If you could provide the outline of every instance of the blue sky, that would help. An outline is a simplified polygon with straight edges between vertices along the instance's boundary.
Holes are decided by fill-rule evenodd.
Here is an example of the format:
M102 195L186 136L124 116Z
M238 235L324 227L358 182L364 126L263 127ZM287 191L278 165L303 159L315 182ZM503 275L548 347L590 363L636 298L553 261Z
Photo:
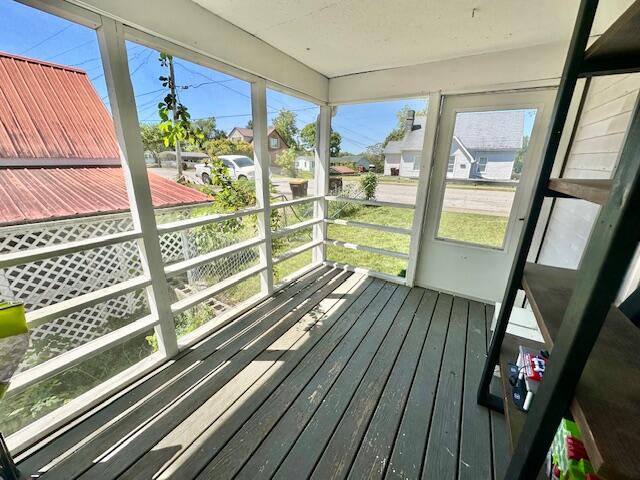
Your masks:
M9 0L0 0L0 16L3 20L0 32L0 50L11 53L75 67L86 71L98 93L108 106L106 88L96 35L93 30ZM180 86L179 97L194 119L215 116L219 127L228 132L235 126L244 127L251 117L250 88L249 83L205 67L177 58L175 62L176 83ZM342 150L357 153L361 152L368 146L382 141L396 125L396 112L406 105L417 110L423 109L426 104L424 99L404 99L394 101L340 106L333 120L333 128L342 135ZM140 122L157 122L157 103L165 94L158 79L159 75L166 75L166 70L161 67L158 60L158 51L127 41L130 68ZM316 119L318 107L307 101L269 89L267 99L269 122L282 107L296 112L299 129ZM529 116L525 126L525 134L531 131L533 120Z

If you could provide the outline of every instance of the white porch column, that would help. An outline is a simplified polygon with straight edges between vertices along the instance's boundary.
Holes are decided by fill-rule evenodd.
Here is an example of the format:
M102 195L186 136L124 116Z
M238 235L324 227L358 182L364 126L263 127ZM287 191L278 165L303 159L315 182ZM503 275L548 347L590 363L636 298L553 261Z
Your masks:
M328 106L320 106L320 111L316 123L316 143L314 152L315 160L315 189L316 195L320 195L324 197L316 201L314 209L314 218L319 218L324 219L328 218L328 201L324 198L328 195L329 189L330 145L332 107ZM327 225L324 221L313 226L313 241L325 241L327 237ZM313 263L318 263L326 260L326 245L323 243L313 249L313 255L312 259Z
M435 145L441 105L441 96L440 92L436 92L429 95L427 116L425 128L425 133L422 154L422 161L420 166L418 186L416 196L416 201L412 226L412 233L410 241L409 257L406 275L406 285L413 287L416 274L416 268L419 255L424 224L425 213L429 188L430 176L434 159Z
M168 358L178 353L177 339L169 297L169 290L165 274L146 167L133 89L130 78L123 25L111 19L102 17L102 25L98 30L99 45L115 128L121 152L121 161L134 227L142 232L142 239L138 242L141 261L145 274L150 276L152 283L147 289L148 300L152 314L157 315L160 324L156 327L159 347Z
M267 268L261 272L261 290L264 295L271 295L273 291L273 267L271 233L271 215L269 181L269 175L270 159L268 151L266 89L266 83L262 78L251 83L251 98L254 139L253 137L257 207L264 209L258 216L257 224L258 235L265 240L259 247L260 263Z

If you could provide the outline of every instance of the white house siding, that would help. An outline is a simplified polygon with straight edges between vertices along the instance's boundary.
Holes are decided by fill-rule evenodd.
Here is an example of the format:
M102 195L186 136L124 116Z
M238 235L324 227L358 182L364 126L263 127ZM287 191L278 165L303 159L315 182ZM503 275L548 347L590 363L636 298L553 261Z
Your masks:
M400 168L400 160L401 154L386 154L385 156L384 171L384 175L391 175L391 168Z
M640 74L623 75L593 78L565 166L563 176L569 178L610 178L615 167L623 140L640 87ZM599 206L585 201L566 199L557 199L549 219L546 233L539 256L539 263L568 268L577 268L599 211Z
M422 153L421 151L403 151L401 155L400 164L399 169L400 167L399 175L403 177L409 177L416 178L419 176L419 172ZM416 156L420 156L419 157L417 165L415 163ZM418 169L414 169L414 164L417 168Z
M465 179L469 178L471 167L471 163L467 155L460 148L456 148L451 155L455 156L453 172L447 172L447 178L460 179Z
M515 157L517 153L516 151L472 151L472 155L478 162L481 157L487 157L487 163L485 171L477 176L493 180L509 180L512 174Z

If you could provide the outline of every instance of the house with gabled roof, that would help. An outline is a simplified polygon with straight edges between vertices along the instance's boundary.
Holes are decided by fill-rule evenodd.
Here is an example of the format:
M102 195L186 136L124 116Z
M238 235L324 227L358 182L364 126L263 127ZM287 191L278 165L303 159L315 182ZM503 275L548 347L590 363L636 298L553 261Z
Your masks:
M524 146L524 110L504 110L485 112L459 112L456 117L447 170L447 179L473 179L506 180L511 179L515 158ZM424 126L427 117L417 116L411 110L406 118L404 138L400 140L388 142L383 151L385 159L384 174L418 178L425 132Z
M290 147L283 137L279 134L275 128L271 127L268 130L268 149L271 162L273 166L276 156ZM230 132L228 136L229 139L239 141L243 141L253 146L254 133L252 128L234 127Z

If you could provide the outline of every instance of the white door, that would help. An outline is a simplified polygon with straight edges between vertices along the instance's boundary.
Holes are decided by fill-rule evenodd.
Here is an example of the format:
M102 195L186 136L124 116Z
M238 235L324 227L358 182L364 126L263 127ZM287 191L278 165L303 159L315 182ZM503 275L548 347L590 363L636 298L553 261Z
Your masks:
M498 301L502 298L531 196L555 97L555 90L532 90L534 91L448 96L444 99L440 118L424 226L418 262L416 284L422 286L482 300Z

